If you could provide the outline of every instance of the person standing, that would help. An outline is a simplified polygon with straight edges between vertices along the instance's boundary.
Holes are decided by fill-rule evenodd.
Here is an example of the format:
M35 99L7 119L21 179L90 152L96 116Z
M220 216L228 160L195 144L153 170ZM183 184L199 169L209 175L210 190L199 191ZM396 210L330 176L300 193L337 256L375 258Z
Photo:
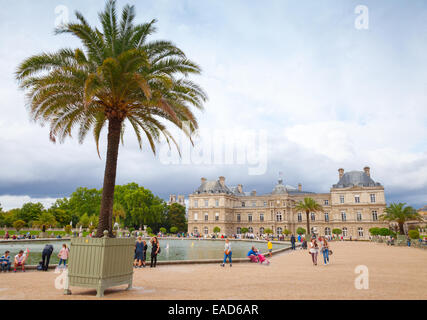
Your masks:
M228 258L230 263L230 267L232 267L232 255L231 244L229 240L230 239L226 239L225 241L224 252L224 259L222 265L222 267L224 267L227 259Z
M136 267L141 268L144 254L144 244L142 241L142 237L140 236L138 236L135 246L135 256L134 267Z
M46 271L48 270L49 263L51 255L54 249L52 245L50 244L46 244L42 252L42 262L43 270Z
M329 244L326 238L327 237L320 237L319 240L321 244L321 251L323 255L324 262L324 266L325 265L329 264Z
M295 244L296 240L295 236L292 234L290 239L292 248L292 250L295 250L296 248Z
M267 244L268 250L268 252L271 259L272 256L273 245L272 243L270 239L269 239Z
M311 242L310 243L309 249L309 253L312 257L312 261L314 266L317 266L317 260L318 250L319 248L317 243L316 238L312 238Z
M68 249L66 244L63 244L63 245L58 255L59 261L58 267L60 267L62 263L64 266L65 269L67 265L67 262L69 254L69 249Z
M153 237L151 240L152 249L151 250L151 263L150 267L152 268L153 266L155 269L157 261L157 256L159 252L160 248L157 237Z
M147 248L148 248L147 244L145 240L141 241L143 242L143 257L142 264L145 269L146 264L146 260Z

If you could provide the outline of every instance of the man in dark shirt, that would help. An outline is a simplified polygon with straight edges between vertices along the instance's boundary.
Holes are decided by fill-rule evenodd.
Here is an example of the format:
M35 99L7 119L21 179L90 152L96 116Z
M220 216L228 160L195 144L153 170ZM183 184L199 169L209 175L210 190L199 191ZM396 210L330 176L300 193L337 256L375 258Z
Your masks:
M48 270L49 262L51 255L54 249L52 245L50 244L46 244L42 252L42 262L43 270L46 271Z
M292 250L295 250L296 249L295 244L296 240L294 235L292 234L290 239L292 248Z

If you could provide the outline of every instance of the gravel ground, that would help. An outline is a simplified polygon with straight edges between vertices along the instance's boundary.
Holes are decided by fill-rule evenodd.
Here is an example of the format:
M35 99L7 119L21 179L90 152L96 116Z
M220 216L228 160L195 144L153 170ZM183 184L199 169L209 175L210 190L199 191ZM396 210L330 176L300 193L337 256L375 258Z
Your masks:
M52 271L46 272L28 271L24 273L0 273L0 300L9 299L85 299L166 299L170 300L189 299L265 299L269 300L284 299L427 299L427 250L403 247L389 247L383 244L359 242L331 242L333 253L330 264L325 266L319 257L319 266L312 266L310 254L303 250L280 254L272 258L269 266L246 263L241 263L231 266L221 267L217 264L159 266L155 268L136 269L134 274L133 289L125 291L126 286L121 286L106 290L104 298L95 298L96 290L72 287L72 296L64 296L62 290L55 289L55 279L59 276ZM360 265L367 266L369 273L369 289L355 289L355 279L360 275L355 272L355 268Z

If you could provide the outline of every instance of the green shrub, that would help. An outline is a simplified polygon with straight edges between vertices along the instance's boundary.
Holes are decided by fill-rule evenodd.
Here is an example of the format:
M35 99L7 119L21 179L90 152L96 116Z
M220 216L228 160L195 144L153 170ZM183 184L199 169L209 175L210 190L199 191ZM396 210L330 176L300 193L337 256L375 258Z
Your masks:
M379 231L379 235L383 236L387 236L391 235L391 230L387 228L380 228Z
M176 227L172 227L171 226L170 231L172 234L176 234L178 232L178 228Z
M72 226L70 225L66 225L64 228L65 233L67 234L71 234L72 230Z
M264 233L268 235L269 234L273 234L273 232L270 228L266 228L264 231Z
M146 230L147 233L151 235L153 232L151 227L147 227Z
M167 233L167 229L163 227L162 227L159 229L162 234L166 234Z
M419 239L420 235L418 230L409 230L409 233L408 234L411 239Z
M334 228L332 231L332 233L338 235L342 234L342 230L338 228Z
M215 228L214 226L213 232L215 233L219 233L221 230L217 225Z
M248 228L243 227L242 229L241 227L241 234L245 234L248 233L249 229L248 231ZM267 233L266 230L265 233Z
M298 229L297 227L296 233L300 235L306 234L306 229L305 229L301 227L299 227Z
M370 228L369 231L372 236L375 236L380 235L380 228L374 227L376 228Z
M18 231L20 231L25 225L26 224L25 221L21 220L15 220L17 221L13 222L13 227Z

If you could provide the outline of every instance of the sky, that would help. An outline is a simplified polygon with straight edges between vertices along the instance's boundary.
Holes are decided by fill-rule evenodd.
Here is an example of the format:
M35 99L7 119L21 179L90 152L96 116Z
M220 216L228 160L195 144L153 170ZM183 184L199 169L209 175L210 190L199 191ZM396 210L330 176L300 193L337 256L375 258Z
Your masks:
M384 185L387 202L405 202L417 208L427 204L427 66L425 59L427 52L427 4L424 0L306 1L278 1L160 0L128 1L118 1L119 8L128 3L136 6L136 23L157 19L158 32L150 38L171 40L202 68L202 75L191 78L204 88L209 97L203 112L196 111L201 129L192 148L178 132L174 131L184 150L183 157L179 159L175 150L169 152L164 144L159 145L160 152L154 157L146 143L140 151L132 132L127 131L124 144L120 146L117 177L117 185L135 181L166 200L170 194L190 194L199 186L201 176L213 181L224 175L227 185L243 184L245 191L257 190L258 194L271 192L280 174L285 184L295 186L300 182L307 191L326 192L338 181L338 167L346 171L361 170L367 165L371 168L371 178ZM29 201L39 201L48 206L59 197L67 197L78 187L101 188L105 161L106 131L102 137L101 160L90 135L82 145L75 139L67 139L62 145L49 142L49 128L30 121L24 95L13 76L17 65L29 56L44 52L53 52L63 47L78 48L82 45L70 35L54 35L55 24L65 19L74 20L74 10L80 11L92 25L98 25L97 14L104 6L104 1L59 1L53 0L23 1L8 2L0 12L0 200L3 209L16 208Z

